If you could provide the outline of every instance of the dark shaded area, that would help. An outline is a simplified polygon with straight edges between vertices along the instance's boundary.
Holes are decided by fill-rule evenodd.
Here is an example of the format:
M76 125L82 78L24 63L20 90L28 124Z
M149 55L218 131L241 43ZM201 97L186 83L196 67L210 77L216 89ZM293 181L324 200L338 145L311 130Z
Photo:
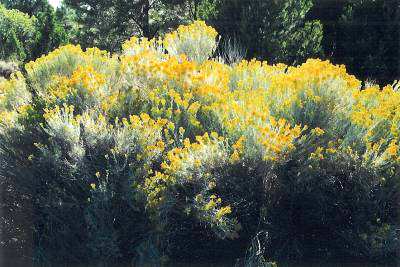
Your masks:
M319 20L324 26L323 50L326 58L330 59L333 63L346 65L349 72L356 75L359 79L364 80L368 79L376 82L382 85L391 83L395 80L400 78L400 5L398 1L394 0L370 0L364 1L344 0L316 0L314 6L309 15L310 18Z

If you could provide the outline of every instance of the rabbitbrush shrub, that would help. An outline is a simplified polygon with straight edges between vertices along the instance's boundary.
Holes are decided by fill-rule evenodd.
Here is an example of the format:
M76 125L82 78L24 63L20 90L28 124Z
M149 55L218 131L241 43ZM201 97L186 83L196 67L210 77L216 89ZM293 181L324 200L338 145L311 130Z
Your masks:
M109 263L126 261L159 265L171 261L193 261L242 257L245 265L267 264L265 259L330 257L393 258L399 247L400 94L390 86L383 88L371 87L360 90L360 81L346 73L346 68L313 58L300 66L272 65L256 60L225 64L211 57L217 45L217 36L214 30L199 21L157 40L133 38L124 44L122 54L115 55L93 48L84 51L78 46L64 46L24 66L26 74L17 73L0 82L0 173L2 188L2 245L28 253L38 262Z

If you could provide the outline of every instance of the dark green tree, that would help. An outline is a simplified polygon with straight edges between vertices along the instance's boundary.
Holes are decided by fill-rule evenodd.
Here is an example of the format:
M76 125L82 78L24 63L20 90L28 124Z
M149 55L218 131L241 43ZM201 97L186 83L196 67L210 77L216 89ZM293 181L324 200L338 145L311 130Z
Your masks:
M0 0L1 3L3 4L8 8L16 9L22 12L29 14L30 16L35 15L40 12L44 12L49 4L47 0Z
M336 63L344 64L348 67L349 71L361 79L370 79L381 84L390 83L395 79L399 79L400 45L400 5L398 1L394 0L348 0L344 1L324 0L317 0L311 16L322 21L324 28L324 36L323 45L326 56Z
M76 14L79 27L78 36L79 43L85 47L92 46L96 46L103 49L114 50L119 46L121 42L129 36L133 32L138 31L137 25L143 25L143 31L149 31L148 26L136 22L144 19L139 16L137 12L141 9L145 12L146 6L140 2L145 2L143 1L112 1L102 0L98 1L82 0L66 0L65 3L67 7L72 9Z
M111 51L115 51L119 50L121 43L133 35L148 37L150 38L167 31L191 20L205 17L207 13L213 11L213 3L217 0L101 0L97 1L85 0L65 0L66 6L74 10L78 19L79 27L79 42L85 47L94 46Z
M306 58L320 56L322 51L320 46L323 35L322 25L317 20L307 20L307 15L313 5L311 0L258 1L246 0L220 0L218 7L218 14L213 20L214 25L224 38L232 38L238 40L247 50L247 57L251 58L254 57L261 59L265 59L273 63L280 62L295 64L303 62Z
M52 6L48 4L43 7L43 11L37 12L35 16L37 17L38 21L38 29L40 33L40 39L38 43L34 52L35 57L38 57L51 51L63 44L69 43L67 32L64 29L61 24L57 19L56 13Z
M174 5L181 7L182 14L186 18L191 20L195 20L199 19L203 20L207 20L211 18L216 14L217 10L218 4L221 0L162 0L162 2L170 8Z
M70 43L78 43L78 41L77 37L79 32L79 26L77 20L77 16L75 10L74 10L70 8L65 5L61 5L61 6L57 8L56 13L57 20L65 32Z

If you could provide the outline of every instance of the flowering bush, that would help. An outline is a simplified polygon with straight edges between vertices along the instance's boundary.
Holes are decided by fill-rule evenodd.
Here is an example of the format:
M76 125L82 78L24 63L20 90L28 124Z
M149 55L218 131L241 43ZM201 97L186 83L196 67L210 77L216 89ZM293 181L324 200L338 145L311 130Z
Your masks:
M299 66L272 65L254 60L227 65L211 57L216 47L217 32L202 22L196 22L156 40L132 38L124 44L122 55L112 55L94 48L84 51L78 46L64 46L25 66L26 76L18 72L9 79L0 81L0 176L3 188L5 211L2 225L21 225L22 233L6 227L10 238L16 235L28 245L26 238L32 228L34 258L43 261L110 262L133 259L141 263L150 258L160 264L168 258L179 259L193 257L243 257L255 251L254 241L260 232L269 233L263 244L263 254L247 261L265 260L264 256L279 257L322 257L339 255L363 257L393 257L400 244L396 232L399 216L400 157L399 144L400 94L391 87L361 89L361 83L342 66L333 65L327 61L312 59ZM28 227L13 217L16 212L29 214L32 224Z
M194 23L188 26L179 26L176 32L169 33L165 36L164 43L165 47L169 54L177 56L182 54L187 56L190 59L201 63L210 58L213 54L217 48L217 44L216 39L218 34L215 29L211 27L206 25L203 21L195 21Z

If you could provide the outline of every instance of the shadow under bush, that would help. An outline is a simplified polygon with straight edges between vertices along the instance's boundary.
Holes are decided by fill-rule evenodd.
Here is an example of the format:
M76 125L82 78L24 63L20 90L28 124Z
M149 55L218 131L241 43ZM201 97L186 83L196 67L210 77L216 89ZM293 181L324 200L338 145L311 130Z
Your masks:
M267 217L265 228L270 234L270 246L266 253L274 258L287 258L291 259L306 258L329 258L334 259L341 258L382 259L395 258L400 244L396 227L398 227L398 202L393 201L397 198L393 193L398 187L398 167L388 179L396 181L397 185L387 186L390 181L383 181L380 173L370 166L364 165L359 157L347 152L339 151L333 155L317 160L307 160L303 154L294 154L291 159L274 170L275 179L269 182L271 187L267 195L267 202L266 209Z

